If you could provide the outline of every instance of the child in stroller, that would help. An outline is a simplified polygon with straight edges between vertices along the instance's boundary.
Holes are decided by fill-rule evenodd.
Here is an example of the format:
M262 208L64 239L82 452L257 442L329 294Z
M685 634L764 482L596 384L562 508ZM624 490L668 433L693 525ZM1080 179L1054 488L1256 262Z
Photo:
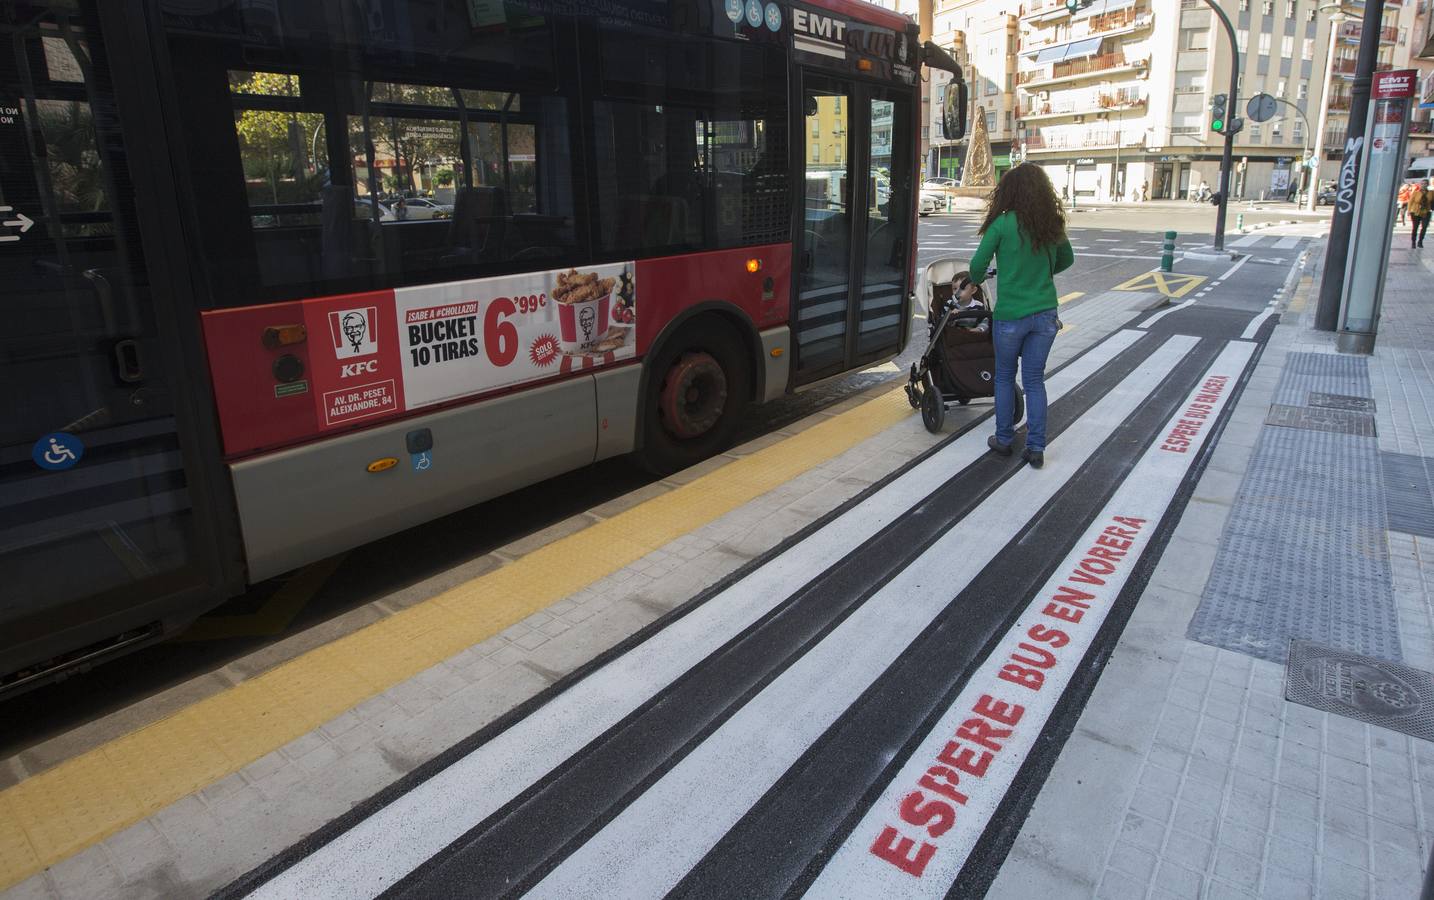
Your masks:
M990 317L994 299L979 285L969 304L962 304L958 296L970 273L958 270L958 260L949 257L935 260L926 269L924 279L929 342L918 361L912 364L906 391L911 406L921 410L924 427L933 434L941 430L948 403L953 402L964 406L977 397L992 397L994 393L995 356ZM1016 395L1015 421L1019 422L1025 413L1023 396L1018 387ZM994 286L995 269L988 271L986 284Z

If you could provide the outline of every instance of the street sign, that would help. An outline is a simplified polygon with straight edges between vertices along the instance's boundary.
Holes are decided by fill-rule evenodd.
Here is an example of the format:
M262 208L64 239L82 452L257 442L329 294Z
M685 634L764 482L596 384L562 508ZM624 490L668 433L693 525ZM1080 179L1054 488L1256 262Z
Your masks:
M1278 110L1278 101L1271 94L1261 92L1256 94L1249 99L1246 110L1248 117L1253 121L1261 123L1274 118Z

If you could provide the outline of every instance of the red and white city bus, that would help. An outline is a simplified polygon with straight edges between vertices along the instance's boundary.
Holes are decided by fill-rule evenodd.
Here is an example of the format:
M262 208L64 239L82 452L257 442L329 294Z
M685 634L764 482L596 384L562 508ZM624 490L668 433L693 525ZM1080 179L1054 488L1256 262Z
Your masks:
M247 585L593 461L634 452L658 470L704 458L729 439L743 407L899 353L911 316L921 65L955 66L902 16L853 0L530 0L0 0L0 258L6 314L0 334L6 401L0 448L0 693L19 689L170 634Z

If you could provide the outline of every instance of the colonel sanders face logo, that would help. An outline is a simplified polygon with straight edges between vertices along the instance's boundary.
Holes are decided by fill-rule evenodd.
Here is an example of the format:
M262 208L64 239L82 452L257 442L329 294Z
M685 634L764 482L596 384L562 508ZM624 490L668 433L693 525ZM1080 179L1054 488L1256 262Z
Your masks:
M596 316L596 312L590 305L582 309L579 314L578 321L579 325L582 330L585 341L591 341L593 336L593 332Z
M342 317L342 331L352 346L353 352L358 353L362 348L363 341L367 328L366 317L357 312L349 312Z

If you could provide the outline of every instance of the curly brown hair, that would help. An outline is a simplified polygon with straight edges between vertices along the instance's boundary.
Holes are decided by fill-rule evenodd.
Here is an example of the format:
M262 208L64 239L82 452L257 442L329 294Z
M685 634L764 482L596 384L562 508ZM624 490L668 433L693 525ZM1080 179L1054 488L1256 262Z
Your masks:
M1065 237L1065 218L1060 202L1048 177L1042 168L1028 161L1011 169L1002 176L991 196L985 218L977 233L985 233L1000 215L1008 211L1014 212L1021 232L1035 251L1060 243Z

